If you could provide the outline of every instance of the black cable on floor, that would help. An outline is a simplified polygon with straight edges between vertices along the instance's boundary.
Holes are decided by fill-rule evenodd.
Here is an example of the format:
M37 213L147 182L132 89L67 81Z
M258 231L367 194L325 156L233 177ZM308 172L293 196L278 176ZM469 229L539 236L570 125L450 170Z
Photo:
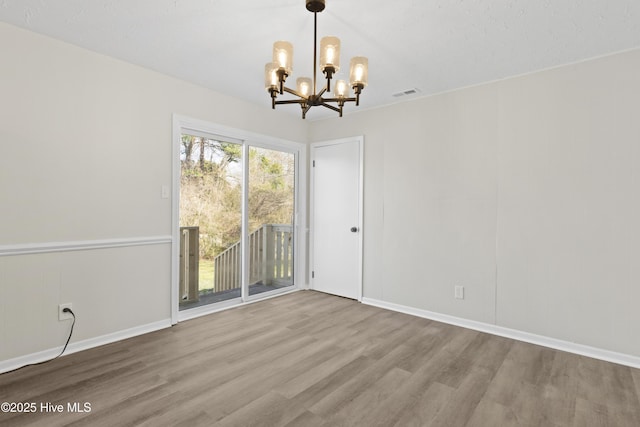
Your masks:
M27 364L17 368L1 373L4 374L17 371L29 366L34 366L43 364L48 363L59 358L66 350L72 336L76 320L76 317L73 311L69 308L64 308L62 312L68 312L73 316L73 320L68 338L62 350L58 355L51 359L35 363Z

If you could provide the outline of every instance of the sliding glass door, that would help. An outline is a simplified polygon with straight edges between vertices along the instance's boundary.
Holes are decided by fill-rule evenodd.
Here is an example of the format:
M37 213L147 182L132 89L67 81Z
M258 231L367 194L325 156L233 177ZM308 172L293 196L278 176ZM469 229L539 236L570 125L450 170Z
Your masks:
M296 152L267 146L260 146L237 139L183 129L180 138L179 214L178 295L179 312L233 300L242 301L294 286L296 189Z
M248 241L249 281L249 296L293 285L294 249L295 177L295 154L275 150L256 147L249 147L248 198L248 222L249 236Z
M180 310L187 309L240 297L241 293L241 237L242 221L241 210L243 190L242 181L242 144L188 134L182 134L180 160L181 169L180 184L180 221L179 288Z

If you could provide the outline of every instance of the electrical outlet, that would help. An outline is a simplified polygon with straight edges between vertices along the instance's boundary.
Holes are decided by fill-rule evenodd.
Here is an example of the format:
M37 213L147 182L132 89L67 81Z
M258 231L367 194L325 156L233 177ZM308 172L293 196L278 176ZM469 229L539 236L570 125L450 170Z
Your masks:
M455 286L454 289L454 295L455 299L464 299L464 287L462 286Z
M68 312L64 312L62 311L66 308L72 309L72 303L67 303L63 304L60 304L58 313L59 315L59 321L69 320L73 318L72 314Z

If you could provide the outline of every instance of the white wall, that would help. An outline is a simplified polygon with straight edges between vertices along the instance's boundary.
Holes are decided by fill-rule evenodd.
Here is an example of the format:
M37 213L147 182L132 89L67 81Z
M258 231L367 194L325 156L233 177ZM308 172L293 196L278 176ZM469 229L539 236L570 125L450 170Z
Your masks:
M640 285L640 190L640 127L638 97L640 90L640 49L620 54L382 108L346 115L341 122L316 121L311 123L311 141L365 134L364 297L487 323L640 357ZM465 286L465 300L453 299L455 284Z
M0 249L49 243L162 238L171 234L170 200L160 198L160 187L171 183L171 119L173 113L289 140L316 141L365 134L364 297L443 313L624 353L640 356L639 268L640 202L639 198L640 122L637 117L640 86L640 50L633 51L574 65L324 121L310 122L254 105L23 30L0 23ZM170 248L168 242L128 247L0 257L0 362L59 346L67 335L68 323L57 321L57 304L71 301L79 318L74 342L167 320L170 315ZM453 285L465 285L465 300L453 300Z
M640 50L500 83L498 158L498 230L497 237L498 277L498 303L497 322L502 325L634 355L640 355L640 204L640 114L638 99L640 92Z
M49 244L156 239L160 242L138 246L25 255L0 256L0 362L62 345L70 323L57 321L58 303L71 302L79 318L74 335L74 342L170 319L170 244L161 239L171 235L171 200L161 198L161 185L171 185L172 117L174 113L256 133L302 142L307 138L307 125L296 117L272 112L266 96L264 106L252 105L197 86L8 25L0 23L0 201L0 249L22 248Z

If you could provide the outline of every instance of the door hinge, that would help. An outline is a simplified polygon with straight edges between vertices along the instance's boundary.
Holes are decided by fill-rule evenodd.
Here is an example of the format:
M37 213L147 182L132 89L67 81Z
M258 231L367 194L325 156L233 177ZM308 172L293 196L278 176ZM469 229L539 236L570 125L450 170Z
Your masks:
M312 167L315 167L315 160L313 160L312 163Z
M311 276L313 279L315 276L315 272L314 271L310 272L312 273Z

